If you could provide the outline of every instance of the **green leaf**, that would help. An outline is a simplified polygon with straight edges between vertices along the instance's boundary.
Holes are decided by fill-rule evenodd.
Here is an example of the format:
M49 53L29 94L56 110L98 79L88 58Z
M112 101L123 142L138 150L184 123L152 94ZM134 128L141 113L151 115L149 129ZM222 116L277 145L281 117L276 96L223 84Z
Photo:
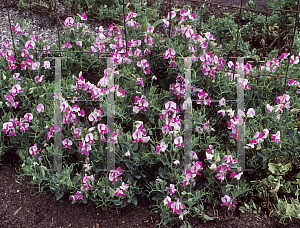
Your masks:
M154 22L152 26L155 28L156 26L163 22L163 19L161 19L157 20L156 22Z
M130 170L133 166L131 161L125 161L126 166L127 166Z
M292 120L286 120L286 121L283 126L286 126L292 122Z
M136 142L131 145L132 149L132 151L136 151L138 148L138 143Z
M211 221L215 219L209 216L204 213L202 213L204 219L208 221Z
M295 131L290 129L288 130L288 134L291 140L292 140L295 134Z
M268 168L271 173L274 174L277 172L277 167L275 163L269 163L268 166L270 168Z
M291 163L287 163L286 165L279 167L280 172L283 174L284 174L289 171L289 170L291 167Z
M64 195L64 192L61 192L58 196L57 194L56 200L57 200L61 199Z

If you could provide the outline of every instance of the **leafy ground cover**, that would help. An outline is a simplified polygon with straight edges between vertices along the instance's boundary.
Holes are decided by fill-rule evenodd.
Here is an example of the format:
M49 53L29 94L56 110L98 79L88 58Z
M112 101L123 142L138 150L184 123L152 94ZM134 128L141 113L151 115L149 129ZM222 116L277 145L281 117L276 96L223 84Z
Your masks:
M83 118L83 111L78 116L81 126L89 128L85 140L79 143L81 151L66 138L64 142L64 172L56 174L48 171L53 165L53 128L45 130L41 123L51 124L52 83L49 56L39 53L44 69L35 76L35 70L39 69L39 63L30 64L32 58L27 51L34 47L47 49L44 43L33 36L18 35L23 25L22 21L15 22L14 28L27 62L22 61L21 57L6 50L6 59L2 59L2 104L8 100L7 107L2 105L2 116L3 126L1 150L4 161L14 154L20 156L23 174L33 178L30 183L38 185L40 191L52 192L57 200L71 200L74 205L93 202L104 208L110 208L107 217L111 218L111 211L117 208L124 213L141 206L154 206L154 211L160 214L161 223L170 227L203 225L200 220L220 219L222 213L227 218L250 212L277 216L283 221L293 217L299 217L298 195L299 169L299 100L296 80L289 80L288 88L283 88L284 79L258 78L238 81L245 90L247 131L247 166L255 170L250 173L241 173L236 164L236 128L238 116L234 116L235 105L225 103L236 97L236 84L232 76L217 72L221 68L233 68L229 58L233 54L236 25L231 15L226 15L225 19L217 19L211 16L201 29L192 8L184 10L173 8L174 21L159 20L155 11L140 10L137 3L126 4L127 24L127 37L135 47L141 45L133 39L143 39L144 57L140 62L133 57L134 64L129 65L130 59L117 53L123 47L121 25L108 27L107 36L115 35L115 41L120 39L120 43L113 43L108 47L116 52L112 55L119 67L114 79L121 86L116 88L119 102L124 96L125 87L127 96L116 107L116 126L120 131L116 151L116 162L119 168L108 173L99 171L104 164L104 144L99 140L105 129L105 125L98 125L99 136L92 127L101 110L96 110L97 106L89 105L72 106L73 111L82 109L88 118ZM193 142L195 146L189 154L192 161L182 175L179 167L183 168L183 153L182 135L177 137L187 102L182 105L183 87L186 61L174 60L175 54L182 57L189 55L194 52L202 60L193 64L193 93L197 88L200 106L194 105L193 120ZM96 84L100 78L94 78L106 73L105 64L96 58L72 53L71 58L63 67L63 85L91 86L86 80ZM93 43L93 37L80 27L79 20L85 20L82 13L75 28L73 18L67 17L64 22L65 31L61 36L63 47L75 50L95 50L104 46L99 41L104 35L104 29L99 28L99 40ZM268 54L269 61L262 66L243 65L235 66L247 74L256 75L262 70L282 74L287 66L287 61L291 61L290 76L299 77L298 68L299 56L290 58L289 53L282 53L286 45ZM253 54L256 61L269 50L264 48L255 50L247 41L252 24L243 26L237 54L245 56ZM182 110L164 125L155 121L178 107ZM6 209L0 211L9 221L3 221L6 226L11 224L10 212L26 217L20 213L22 208ZM76 124L75 116L64 101L61 111L69 111L70 121L65 115L63 120ZM176 25L176 11L183 21L188 20L189 25L181 25L181 33ZM14 125L22 132L26 131L33 114L37 118L26 134L14 132ZM73 129L75 139L80 133L79 129L68 128L62 131L71 138ZM9 198L14 185L10 183L9 187L2 190L3 198ZM201 31L200 44L191 39L198 27ZM147 222L152 214L145 211L148 219L135 221L128 227ZM74 98L71 87L64 87L63 94ZM41 211L34 211L36 218L35 223L41 222ZM252 215L246 214L250 219L245 225L263 226L251 221ZM276 221L265 218L265 225L276 225ZM170 132L171 139L166 138L160 131L167 134L172 125L174 131ZM211 104L208 95L219 100L218 104ZM14 103L15 95L21 92L20 103ZM174 30L171 38L167 29L169 22ZM89 227L102 225L95 220ZM90 97L85 93L78 94L83 99ZM20 62L22 66L14 66L15 58ZM157 111L165 108L172 110L165 110L158 116ZM121 67L122 57L128 67ZM14 80L21 80L20 84L13 86ZM272 19L281 19L280 15L274 15ZM97 144L91 151L91 141ZM62 222L56 217L56 227ZM133 54L140 56L138 47ZM2 48L7 48L9 44L4 42ZM221 55L226 64L216 56ZM226 161L222 165L218 162L222 159ZM212 213L212 207L220 213ZM25 84L24 91L18 86ZM43 208L46 215L50 210ZM158 32L152 35L154 27ZM113 222L106 227L117 225ZM280 24L273 27L281 29ZM296 41L295 55L298 50ZM128 51L126 56L133 56ZM138 14L132 13L135 8ZM32 68L25 71L26 66ZM119 130L113 138L117 138ZM146 55L152 52L151 57ZM220 110L223 105L225 110Z

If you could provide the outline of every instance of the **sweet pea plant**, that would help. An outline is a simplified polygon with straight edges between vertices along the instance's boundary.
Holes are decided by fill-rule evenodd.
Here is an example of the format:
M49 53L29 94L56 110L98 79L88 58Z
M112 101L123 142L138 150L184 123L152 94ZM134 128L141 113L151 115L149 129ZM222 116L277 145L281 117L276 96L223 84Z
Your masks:
M1 62L9 77L3 84L8 88L9 83L16 84L3 96L6 100L6 110L10 109L9 113L3 109L3 131L9 139L20 139L18 153L24 162L22 166L25 174L33 176L33 181L43 189L48 186L60 200L67 192L72 203L91 201L102 207L123 207L130 203L136 204L138 200L143 200L146 195L156 201L156 210L161 213L162 221L165 225L183 220L188 223L186 215L196 216L206 220L211 218L203 212L207 203L224 206L230 210L236 208L238 198L250 189L235 158L236 150L237 130L243 123L239 118L242 114L247 122L246 139L250 142L246 146L252 154L256 145L257 154L264 160L252 159L250 163L255 168L264 169L268 161L288 150L295 154L299 143L299 131L296 119L299 108L297 93L292 89L274 99L269 100L265 107L253 100L266 80L260 78L256 86L252 79L240 78L236 81L232 73L223 73L221 69L232 69L234 64L214 55L215 38L209 31L200 36L194 29L197 14L188 9L174 10L165 18L150 25L145 16L140 19L136 12L128 12L125 18L129 38L127 43L121 26L110 25L106 31L101 25L97 35L85 33L79 20L86 20L85 13L75 18L69 17L64 21L65 33L61 38L65 50L90 50L100 57L104 56L107 51L115 69L104 68L104 75L96 85L86 80L82 75L63 78L63 84L74 85L66 89L68 97L73 95L73 104L77 100L86 99L99 100L110 92L116 92L115 119L116 125L114 130L109 128L102 119L107 111L107 104L103 104L89 113L77 104L71 107L64 97L64 92L60 109L63 113L62 130L51 121L53 91L43 78L48 78L52 68L48 58L50 47L36 37L21 35L22 29L17 23L14 31L24 44L20 57L8 48L12 45L5 40L0 50ZM190 153L191 163L184 165L184 132L182 124L182 118L189 100L182 101L186 93L184 74L189 58L193 60L192 67L193 75L192 96L197 100L192 117L193 133L192 137L193 149ZM63 131L63 158L65 171L56 174L52 172L54 156L52 140L54 131ZM247 104L246 115L242 109L235 115L234 107L227 104L226 100L231 99L237 84L250 92L245 96L254 102ZM243 71L245 75L254 75L261 71L276 71L276 66L284 65L287 54L281 55L281 61L274 59L261 69L253 68L249 63L245 65L236 63L236 68ZM105 164L105 145L115 143L116 164L118 168L107 173L99 171ZM153 32L160 23L166 28L171 30L171 37L164 37ZM34 61L28 50L43 46L44 52L39 54L40 61ZM115 83L111 88L107 88L110 71L114 75ZM21 103L20 118L20 122L13 114ZM299 87L299 81L289 80L289 86ZM212 104L210 97L220 98L218 106ZM101 62L97 57L91 57L88 61ZM284 130L288 124L293 125L293 135L290 129ZM104 137L109 131L113 131L111 138ZM225 131L227 139L217 135ZM296 65L299 57L295 57L291 64ZM31 95L36 99L36 103L30 102ZM169 92L163 88L170 83ZM214 111L214 118L209 118L209 114ZM165 86L155 85L156 80ZM159 71L169 76L158 75ZM41 65L45 70L41 76ZM262 116L267 109L268 116ZM278 154L270 154L273 149ZM85 163L81 168L78 162ZM35 89L40 96L34 95ZM21 100L15 101L22 94ZM176 103L171 100L174 95ZM260 161L262 166L256 167ZM270 84L275 83L275 78Z

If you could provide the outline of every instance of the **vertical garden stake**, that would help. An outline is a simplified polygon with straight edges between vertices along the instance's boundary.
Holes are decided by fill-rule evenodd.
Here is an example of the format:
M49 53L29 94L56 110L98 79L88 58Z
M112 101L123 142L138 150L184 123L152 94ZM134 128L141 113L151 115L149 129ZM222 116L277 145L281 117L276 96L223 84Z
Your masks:
M61 57L55 57L55 92L54 113L55 120L54 125L54 171L61 171L62 169L62 133L61 129L62 129L61 125L62 119L60 107L61 103Z
M245 113L244 96L244 90L243 85L239 86L238 80L239 78L244 79L244 71L242 67L242 71L238 67L239 74L235 74L235 77L237 81L237 113L239 117L239 120L243 120L241 125L237 124L237 151L238 155L237 156L238 162L238 166L241 167L242 171L252 171L252 169L245 169L245 147L244 149L245 143L245 124L242 112ZM244 64L244 59L238 56L237 61L238 61L240 66Z
M192 141L191 137L192 133L191 124L192 124L191 119L192 103L191 98L191 57L188 57L188 62L185 63L185 89L186 87L185 94L185 100L186 106L184 107L185 111L185 121L184 145L185 163L184 167L186 167L190 162L190 158L189 154L192 149Z
M111 137L114 130L114 114L115 110L114 103L114 91L109 91L109 92L107 96L107 121L108 127L111 131L107 133L108 139L107 162L107 169L110 170L114 170L115 168L115 158L114 147L114 143L110 141L110 137ZM108 86L109 90L113 85L114 87L114 68L113 59L109 57L108 59L107 57L107 68L109 68L109 79Z

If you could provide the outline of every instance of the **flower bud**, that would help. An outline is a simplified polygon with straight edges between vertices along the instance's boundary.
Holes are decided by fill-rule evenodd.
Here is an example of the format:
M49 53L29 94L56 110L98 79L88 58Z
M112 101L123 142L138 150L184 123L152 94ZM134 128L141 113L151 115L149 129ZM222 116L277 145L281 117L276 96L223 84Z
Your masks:
M211 170L216 170L217 168L216 164L214 162L210 167Z

